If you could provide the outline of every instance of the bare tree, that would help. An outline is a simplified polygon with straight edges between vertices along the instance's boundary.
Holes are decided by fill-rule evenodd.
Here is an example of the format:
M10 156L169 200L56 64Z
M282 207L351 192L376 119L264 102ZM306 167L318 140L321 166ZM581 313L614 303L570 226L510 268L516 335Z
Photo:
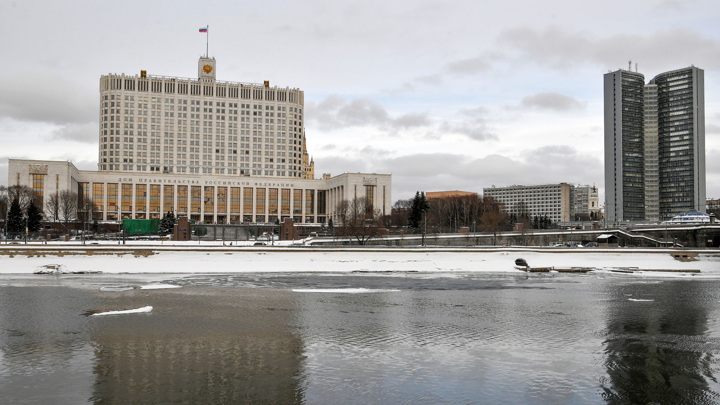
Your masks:
M0 222L4 225L7 219L7 216L10 205L11 200L9 199L8 190L7 186L0 185Z
M502 227L508 220L507 215L501 208L500 204L494 201L493 197L483 197L483 202L484 210L480 218L480 227L483 232L491 232L493 235L493 245L496 244L497 233L502 229Z
M51 221L55 222L59 221L60 217L60 200L59 191L49 195L45 204L45 208L46 218Z
M34 193L31 187L21 185L16 185L8 187L8 201L12 201L17 199L22 211L25 212L30 203L34 198Z
M364 198L354 198L352 201L344 200L339 203L336 211L339 215L341 224L335 227L345 235L356 239L359 245L364 245L371 239L380 236L380 210L373 210Z
M64 224L66 229L71 221L77 220L78 216L78 211L79 203L78 194L74 192L67 190L62 190L58 195L58 213Z

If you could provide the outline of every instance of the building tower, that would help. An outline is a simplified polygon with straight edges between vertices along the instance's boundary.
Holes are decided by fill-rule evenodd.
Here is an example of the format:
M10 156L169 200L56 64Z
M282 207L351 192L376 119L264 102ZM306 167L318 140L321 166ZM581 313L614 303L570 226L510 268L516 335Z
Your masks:
M644 79L643 74L622 70L604 75L605 143L606 218L611 223L629 220L641 221L645 218L644 183L644 152L643 131Z
M666 220L686 211L705 211L706 197L704 83L704 71L694 66L659 74L650 83L657 85L658 97L658 154L659 176L659 207L661 219Z
M100 76L100 116L98 170L103 171L149 173L165 173L303 178L305 174L302 157L303 150L304 94L298 89L271 87L267 81L261 84L217 81L216 76L216 62L214 58L200 57L198 63L198 75L196 79L148 75L144 70L138 75L112 74Z
M654 221L663 220L686 211L703 211L705 201L704 98L704 71L696 67L690 67L659 74L645 86L643 75L629 70L618 70L604 75L606 217L609 223L628 221Z

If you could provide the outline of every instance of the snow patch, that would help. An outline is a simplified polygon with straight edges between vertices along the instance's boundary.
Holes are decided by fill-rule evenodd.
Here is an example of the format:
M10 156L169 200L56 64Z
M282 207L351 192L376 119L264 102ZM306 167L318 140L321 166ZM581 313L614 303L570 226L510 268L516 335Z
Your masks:
M152 311L153 307L151 306L147 306L145 307L129 310L111 311L92 314L92 316L115 315L125 314L144 313L148 313Z
M654 302L654 299L644 299L628 298L628 301L639 302Z
M292 292L309 293L343 293L348 294L371 293L394 292L398 292L401 290L391 289L378 289L356 288L337 288L335 289L293 289Z
M140 289L145 290L167 289L181 288L181 286L177 285L167 284L157 283L155 284L151 284L145 285L140 287Z
M100 291L107 292L119 292L132 290L136 287L130 286L106 286L100 288Z

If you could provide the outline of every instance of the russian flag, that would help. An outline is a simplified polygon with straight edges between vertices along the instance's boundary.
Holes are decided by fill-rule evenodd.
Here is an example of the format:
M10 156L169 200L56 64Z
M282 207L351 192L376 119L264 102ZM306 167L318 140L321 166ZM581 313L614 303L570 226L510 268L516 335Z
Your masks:
M208 29L206 28L200 28L199 31L201 33L207 33L208 31Z

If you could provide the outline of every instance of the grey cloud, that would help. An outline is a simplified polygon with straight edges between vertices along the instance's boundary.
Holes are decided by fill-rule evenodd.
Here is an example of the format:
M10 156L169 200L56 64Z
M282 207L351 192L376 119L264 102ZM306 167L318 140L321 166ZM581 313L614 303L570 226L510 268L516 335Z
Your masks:
M488 112L488 111L485 107L479 106L481 107L477 107L469 109L464 109L460 110L461 114L472 118L479 119L483 119L487 116Z
M336 117L338 121L342 122L347 126L356 126L386 124L390 119L389 115L386 110L372 100L364 99L355 99L344 105L337 110Z
M658 3L654 8L661 11L676 12L685 9L684 3L688 3L691 2L686 0L683 2L672 0L665 0L667 1L662 1Z
M85 123L77 124L74 123L62 125L53 132L53 138L63 139L81 142L92 143L97 142L98 136L98 123Z
M500 44L515 50L521 58L565 70L570 68L577 62L589 61L602 64L610 68L623 67L628 54L642 66L648 65L658 69L672 69L693 64L705 68L720 68L720 42L703 36L691 30L685 29L669 29L647 34L620 34L602 37L580 32L564 31L554 26L543 30L528 28L518 28L505 31L497 38ZM674 57L668 58L670 52Z
M3 185L8 186L8 174L9 166L8 162L7 157L0 157L0 185Z
M330 96L318 103L307 102L306 106L308 119L317 123L322 129L337 129L353 127L373 126L384 130L389 129L404 129L429 125L430 120L426 113L409 113L393 117L379 104L372 100L363 98L347 101L339 96Z
M473 58L465 59L447 63L446 68L450 73L460 75L474 75L479 73L488 71L491 69L491 65L486 61L486 58L482 57L477 57Z
M706 135L707 133L714 134L720 134L720 125L714 124L706 124L705 129L706 131Z
M473 140L480 141L493 140L498 138L489 131L487 124L483 121L475 120L470 121L452 122L446 121L441 124L438 129L442 133L447 133L463 135Z
M520 107L527 108L532 108L544 110L549 110L562 112L576 110L583 110L587 104L557 92L545 92L529 96L523 98L520 104Z
M394 120L394 126L397 127L407 129L407 128L420 127L427 126L431 124L430 120L427 114L415 113L408 113L400 116Z
M85 89L75 83L67 82L64 78L40 74L0 78L0 117L5 117L20 121L42 122L57 124L82 124L97 121L97 95L90 89Z
M443 83L443 79L441 75L437 74L435 74L431 75L421 76L414 79L414 82L427 85L439 85Z
M481 106L473 109L466 109L460 110L460 114L471 118L465 121L445 121L439 126L438 130L441 134L446 133L464 135L470 139L478 141L494 140L498 137L492 133L487 123L487 110Z
M416 88L416 84L424 85L429 86L434 86L439 85L443 83L443 79L441 75L437 74L421 76L414 79L410 82L405 82L398 88L385 91L388 93L395 96L400 95L407 94L415 92Z

